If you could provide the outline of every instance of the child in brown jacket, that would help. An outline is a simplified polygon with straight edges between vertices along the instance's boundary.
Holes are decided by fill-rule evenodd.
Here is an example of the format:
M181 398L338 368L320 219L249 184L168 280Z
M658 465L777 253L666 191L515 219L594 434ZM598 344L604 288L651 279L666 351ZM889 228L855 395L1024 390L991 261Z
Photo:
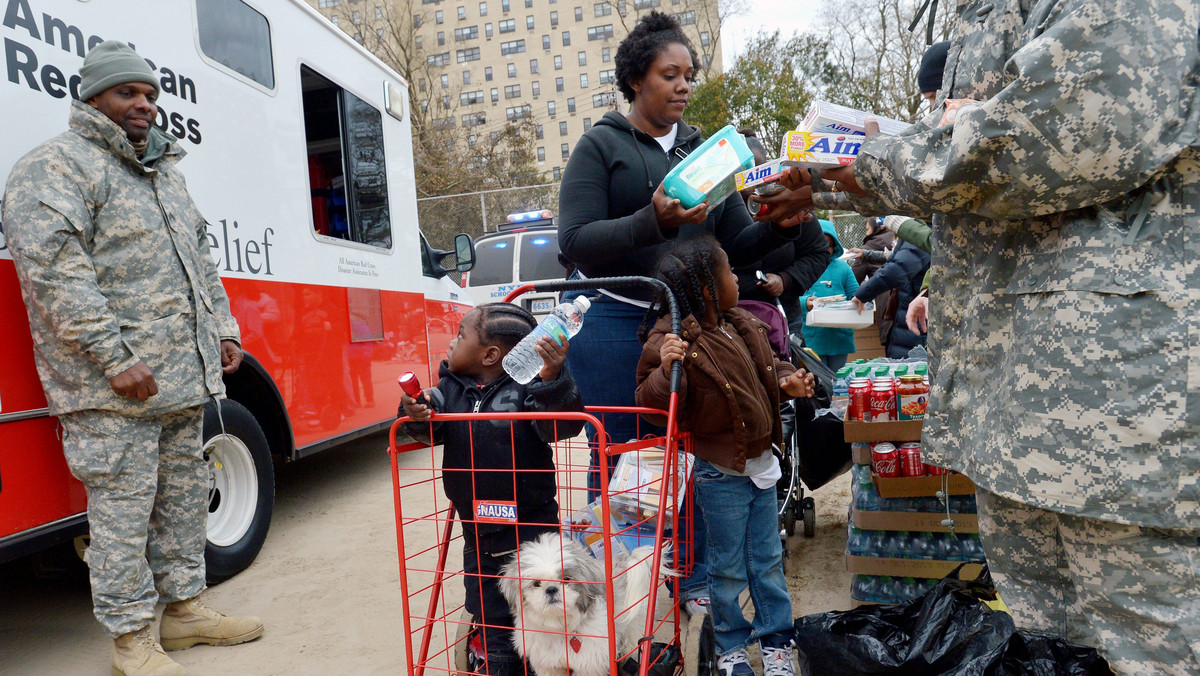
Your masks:
M648 325L666 309L665 299L656 300L643 325L644 348L638 368L636 399L639 406L667 409L671 363L682 360L684 368L679 405L679 427L692 435L696 460L693 472L695 496L705 516L709 589L721 676L753 676L745 646L758 639L766 676L794 675L791 603L782 569L782 545L779 537L775 485L781 474L772 446L782 442L779 408L781 392L796 398L812 396L812 376L777 358L767 338L766 325L738 306L738 285L725 253L714 238L706 236L678 240L660 259L657 275L674 293L684 318L681 337L670 332L669 317L661 317L650 331ZM748 585L756 609L753 624L744 618L737 597Z

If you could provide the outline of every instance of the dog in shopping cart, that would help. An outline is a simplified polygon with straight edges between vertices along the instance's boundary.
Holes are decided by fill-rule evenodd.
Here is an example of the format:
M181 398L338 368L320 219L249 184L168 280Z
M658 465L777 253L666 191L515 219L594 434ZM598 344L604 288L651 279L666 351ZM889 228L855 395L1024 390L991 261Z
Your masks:
M604 582L606 578L603 562L594 558L575 540L550 533L523 544L501 573L500 587L512 610L515 621L513 639L516 649L539 676L602 676L609 673L608 607ZM615 571L625 571L613 578L615 601L612 605L618 656L634 650L644 631L653 566L653 546L643 546L613 562ZM669 576L675 573L664 565L659 575ZM664 547L663 560L668 557Z

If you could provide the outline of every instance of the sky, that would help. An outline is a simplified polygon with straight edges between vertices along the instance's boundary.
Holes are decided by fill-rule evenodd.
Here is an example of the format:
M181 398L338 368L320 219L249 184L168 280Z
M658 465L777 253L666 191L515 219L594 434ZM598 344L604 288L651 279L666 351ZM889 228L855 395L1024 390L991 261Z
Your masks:
M725 68L729 67L740 52L746 37L761 32L768 33L778 29L784 37L806 30L814 23L815 14L823 4L817 0L745 0L745 11L728 19L722 35L724 62Z

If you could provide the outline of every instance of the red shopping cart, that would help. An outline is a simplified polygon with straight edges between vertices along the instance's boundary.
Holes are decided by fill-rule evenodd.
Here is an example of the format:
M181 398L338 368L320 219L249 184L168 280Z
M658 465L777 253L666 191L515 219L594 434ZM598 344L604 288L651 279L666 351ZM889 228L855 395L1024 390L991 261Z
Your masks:
M603 597L603 620L586 634L572 628L563 603L563 623L558 632L517 626L515 640L532 642L537 631L540 645L562 650L569 669L573 653L579 657L583 640L593 649L606 643L607 668L600 673L658 673L695 673L703 644L682 620L680 605L659 565L682 576L689 572L683 553L691 544L691 520L681 514L691 468L690 437L677 431L676 413L680 363L674 365L669 411L626 407L588 407L586 412L546 412L435 414L429 422L507 425L513 459L505 469L471 470L476 487L480 481L512 481L514 492L523 484L522 473L553 472L559 510L557 523L514 523L516 529L549 530L602 563L603 574L594 579L537 579L504 571L463 570L461 550L475 547L475 538L464 538L464 523L473 533L495 508L512 522L516 507L475 503L472 522L461 520L444 492L440 447L419 442L398 445L396 432L410 419L401 417L391 428L389 450L391 460L408 676L480 672L479 633L490 629L468 610L464 592L471 577L492 579L499 584L559 584L566 596L568 585L593 585L588 591ZM584 421L597 430L594 443L580 435L552 443L553 467L521 469L513 425L520 421L538 421L539 425L575 426ZM666 433L648 433L626 443L610 443L604 431L604 417L611 414L666 415ZM555 282L525 286L514 290L506 301L530 290L543 291L626 287L636 284L666 285L647 278L634 277ZM649 571L649 584L641 596L619 593L638 565ZM618 629L638 617L639 610L646 615L633 641L618 641L630 631ZM680 320L674 298L666 293L677 332ZM599 483L599 493L588 488L589 475ZM514 616L528 611L522 606L512 610ZM474 427L469 427L473 452L475 437ZM598 457L599 467L591 465L592 454Z

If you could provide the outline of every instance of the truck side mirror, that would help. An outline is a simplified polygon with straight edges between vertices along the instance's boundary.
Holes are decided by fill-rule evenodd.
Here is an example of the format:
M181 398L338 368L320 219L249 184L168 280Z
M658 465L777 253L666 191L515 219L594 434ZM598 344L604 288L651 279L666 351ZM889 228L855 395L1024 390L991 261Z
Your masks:
M471 236L465 233L459 233L455 238L456 270L461 273L469 271L475 264L475 247L474 242Z

